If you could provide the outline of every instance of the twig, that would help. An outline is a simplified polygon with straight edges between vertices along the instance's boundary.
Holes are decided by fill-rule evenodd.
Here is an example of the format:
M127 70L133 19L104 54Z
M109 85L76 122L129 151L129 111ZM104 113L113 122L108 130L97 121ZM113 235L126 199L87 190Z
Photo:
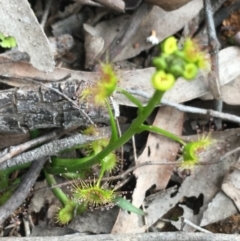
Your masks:
M161 104L173 107L183 112L193 113L198 114L208 115L213 117L220 118L224 120L226 120L237 123L240 123L240 117L238 117L238 116L226 113L224 113L217 111L209 109L205 109L194 107L187 106L169 101L163 98L161 101ZM150 98L151 96L143 92L134 90L126 90L130 93L133 94L146 98Z
M137 158L137 151L135 139L135 135L133 135L132 138L133 153L134 159L134 164L136 162Z
M45 23L46 25L47 18L49 14L49 13L52 3L53 0L49 0L45 1L46 3L46 7L45 7L43 15L41 21L41 25L44 29Z
M222 108L223 104L221 98L220 84L219 77L219 52L220 44L217 38L216 31L214 23L210 0L204 0L204 5L208 34L208 45L210 49L211 61L211 67L212 71L210 72L208 76L209 82L209 87L212 94L215 100L215 107L217 111L222 112ZM216 119L215 122L217 129L221 129L222 128L222 124L221 119Z
M17 189L8 201L0 207L0 225L4 224L3 223L15 210L17 208L22 204L30 191L36 180L38 176L38 175L42 168L45 162L45 158L42 158L34 162L25 175L21 183Z
M50 143L43 145L40 147L30 151L21 154L0 164L0 170L9 168L10 167L22 164L31 162L37 159L39 159L43 157L51 156L55 155L64 150L70 148L74 146L88 143L92 141L106 137L107 136L94 136L96 137L88 136L84 136L80 134L79 134L59 140L54 141Z
M238 147L226 153L222 156L221 155L220 161L222 161L227 157L239 151L240 151L240 147Z
M30 226L28 218L27 220L27 215L24 215L23 220L24 228L25 232L25 236L28 237L29 237L31 233L30 230Z
M102 7L104 6L91 0L75 0L75 1L84 5L87 5L97 7Z
M131 180L133 176L129 176L120 182L118 182L114 188L114 191L116 191L120 189L127 183Z
M0 163L1 163L8 160L8 159L12 158L17 155L23 152L24 151L29 149L33 147L41 144L47 141L51 140L56 137L62 134L64 132L62 131L55 131L50 133L35 139L28 141L23 144L18 145L7 148L0 152Z
M200 227L201 226L198 226L193 223L185 218L183 218L183 222L188 225L204 233L213 233L209 231Z

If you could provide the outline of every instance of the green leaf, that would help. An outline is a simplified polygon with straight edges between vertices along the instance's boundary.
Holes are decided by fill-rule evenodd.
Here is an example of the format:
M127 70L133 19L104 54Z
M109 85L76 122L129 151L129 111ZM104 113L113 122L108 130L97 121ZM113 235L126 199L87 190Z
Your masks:
M17 44L15 38L10 36L8 37L2 38L2 35L0 35L0 40L1 38L2 42L0 42L0 46L4 48L11 48L16 47Z
M122 208L123 209L139 215L143 215L143 216L147 214L140 209L131 204L129 201L121 197L116 197L114 200L115 204Z
M3 40L5 39L5 35L4 37L3 33L0 32L0 39Z

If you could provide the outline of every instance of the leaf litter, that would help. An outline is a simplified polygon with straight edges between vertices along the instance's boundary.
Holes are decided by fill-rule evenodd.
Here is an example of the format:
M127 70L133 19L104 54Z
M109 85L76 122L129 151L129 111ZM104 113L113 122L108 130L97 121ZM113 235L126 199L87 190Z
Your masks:
M143 220L135 214L129 214L125 211L120 211L117 218L117 210L113 214L106 212L86 213L86 218L79 216L75 218L71 224L73 229L81 232L110 233L146 232L162 217L178 204L183 210L182 218L188 219L197 225L202 226L224 219L238 212L236 208L239 202L237 181L232 176L231 170L238 172L237 168L238 158L237 154L221 159L224 154L233 149L238 147L240 129L212 132L212 137L217 140L202 156L201 160L210 164L208 165L200 165L195 168L191 175L185 178L179 187L167 187L177 166L171 165L147 166L136 169L134 173L137 182L132 197L133 204L144 209L148 214ZM6 32L16 38L20 48L30 55L31 64L24 62L8 61L11 59L1 56L0 76L7 76L9 85L23 89L31 87L33 83L29 83L23 78L37 78L52 82L55 82L70 74L69 82L77 79L91 81L97 78L98 73L94 72L78 71L85 68L71 68L68 60L72 58L70 47L63 51L52 51L48 44L45 34L39 30L39 23L34 30L40 34L41 43L39 48L32 50L31 46L25 47L30 43L23 33L20 39L18 34L14 33L8 24ZM139 27L113 61L127 60L138 55L143 51L150 55L152 44L146 41L154 29L157 38L160 42L168 36L174 34L181 29L199 13L203 6L200 0L184 1L176 10L167 12L156 6L142 19L138 20ZM60 21L54 21L52 33L59 38L64 34L68 34L67 29L72 21L77 24L79 32L86 34L77 38L85 38L85 63L83 63L83 56L79 50L73 54L79 54L80 63L74 64L87 68L97 61L102 52L107 51L118 32L126 26L132 14L122 14L116 17L101 21L91 25L91 21L80 20L75 16L68 22L65 15ZM220 51L220 72L221 90L224 102L228 104L239 105L239 78L240 72L238 64L240 56L239 47L229 47ZM150 160L162 160L175 161L179 146L165 138L150 134L145 147L135 164ZM164 99L177 103L181 103L201 97L207 94L211 97L204 72L192 83L179 80L174 88L164 95ZM152 93L152 88L148 82L154 70L143 65L145 69L131 70L120 70L120 86L143 93L150 97ZM154 123L181 136L184 120L183 113L170 107L161 107ZM184 206L183 198L197 198L204 197L197 214L190 207ZM51 71L53 64L53 55L57 53L64 66L56 68L51 73L46 73L39 70ZM115 102L120 105L131 106L132 104L124 99L118 94L114 94ZM104 10L97 13L99 19L103 16L107 16L108 12ZM145 195L154 185L156 194ZM194 231L191 226L185 225L182 231ZM182 223L170 220L179 230ZM70 37L77 35L76 29L71 28ZM87 8L88 15L95 16L91 8ZM27 10L29 18L34 17L31 11ZM142 102L146 103L146 98L140 98ZM234 200L236 206L230 201L229 197ZM77 4L73 8L83 8ZM67 17L71 16L71 10ZM60 13L56 15L61 18ZM26 140L22 138L20 142Z

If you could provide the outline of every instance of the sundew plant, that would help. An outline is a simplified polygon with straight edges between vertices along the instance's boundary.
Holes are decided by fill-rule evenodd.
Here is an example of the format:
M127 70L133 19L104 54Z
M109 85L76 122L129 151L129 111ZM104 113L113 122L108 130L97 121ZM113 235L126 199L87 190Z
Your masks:
M212 142L211 137L205 137L193 142L186 143L179 137L163 129L154 126L143 124L146 119L160 102L165 92L172 88L179 77L181 77L188 81L195 79L200 69L207 69L209 64L206 54L202 51L196 42L190 38L186 39L182 47L179 48L176 37L168 37L160 46L160 55L153 59L153 65L157 69L150 80L155 91L144 107L139 100L125 90L118 87L118 77L110 63L105 64L101 64L100 80L95 84L88 86L84 89L79 97L83 101L90 101L97 105L105 106L108 110L112 133L110 139L103 139L95 141L90 144L84 145L76 148L84 148L86 155L85 157L72 159L56 157L52 157L51 163L46 166L44 171L48 182L51 186L56 183L53 175L60 174L69 179L73 178L76 180L71 188L71 195L67 196L58 186L52 190L62 203L63 208L58 211L57 220L60 224L66 224L70 222L75 215L80 213L87 209L93 210L97 208L109 208L117 205L131 212L144 215L143 211L135 207L129 202L122 198L120 193L116 192L115 188L102 182L103 177L107 174L109 176L117 165L118 161L118 157L116 151L121 147L134 135L143 131L153 132L164 136L182 145L183 151L181 165L188 167L195 166L199 161L199 153L208 147ZM125 132L120 137L117 127L114 115L113 115L109 99L114 92L119 92L136 105L138 109L138 114L136 118ZM92 167L97 165L99 169L98 175L91 184L84 181ZM92 126L85 130L84 134L95 135L97 130Z

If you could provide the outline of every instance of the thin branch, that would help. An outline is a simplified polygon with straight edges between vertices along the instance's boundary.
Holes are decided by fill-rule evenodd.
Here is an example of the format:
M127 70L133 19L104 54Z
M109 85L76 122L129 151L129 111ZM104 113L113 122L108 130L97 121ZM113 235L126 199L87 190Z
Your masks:
M23 203L29 193L37 178L39 173L41 170L46 160L45 158L42 158L34 162L25 175L21 183L17 189L8 201L0 207L0 225L2 225L5 220Z
M28 163L41 158L56 155L60 152L69 148L79 145L88 143L93 141L99 139L103 138L107 136L107 133L106 135L91 137L93 136L86 136L79 134L59 140L54 141L50 143L43 145L40 147L30 151L21 154L0 164L0 170L9 168L10 167L22 164Z
M0 163L2 163L7 160L33 147L41 144L61 135L64 132L62 131L55 131L50 133L35 139L28 141L23 144L18 145L7 148L0 152Z
M220 86L219 77L219 52L220 44L217 38L217 36L213 18L213 14L210 0L204 0L204 5L208 34L208 45L210 49L209 50L211 57L212 66L212 70L214 74L214 76L210 76L210 88L214 98L218 100L222 99L221 98Z
M45 7L43 15L41 21L41 25L44 29L45 23L46 25L47 18L49 14L52 3L53 0L47 0L46 3L46 7Z
M240 123L240 117L238 116L213 110L209 109L204 109L195 107L187 106L169 101L163 98L161 101L161 104L173 107L183 112L193 113L198 114L207 115L225 120L232 121L230 122ZM149 98L152 97L144 92L133 90L128 90L129 93L134 94L145 98Z
M196 229L197 230L198 230L204 233L213 233L209 231L200 227L201 226L198 226L185 218L183 218L183 222L188 225Z
M75 0L75 2L82 3L80 4L87 5L97 7L102 7L104 6L91 0Z
M210 90L215 100L215 109L220 112L222 112L223 103L221 99L220 81L219 78L219 52L220 44L217 38L217 36L214 22L212 9L210 0L204 0L204 5L206 20L207 25L208 41L208 45L210 49L211 61L211 67L212 71L208 74L209 86ZM217 129L221 129L222 127L222 123L221 119L217 118L215 122Z

